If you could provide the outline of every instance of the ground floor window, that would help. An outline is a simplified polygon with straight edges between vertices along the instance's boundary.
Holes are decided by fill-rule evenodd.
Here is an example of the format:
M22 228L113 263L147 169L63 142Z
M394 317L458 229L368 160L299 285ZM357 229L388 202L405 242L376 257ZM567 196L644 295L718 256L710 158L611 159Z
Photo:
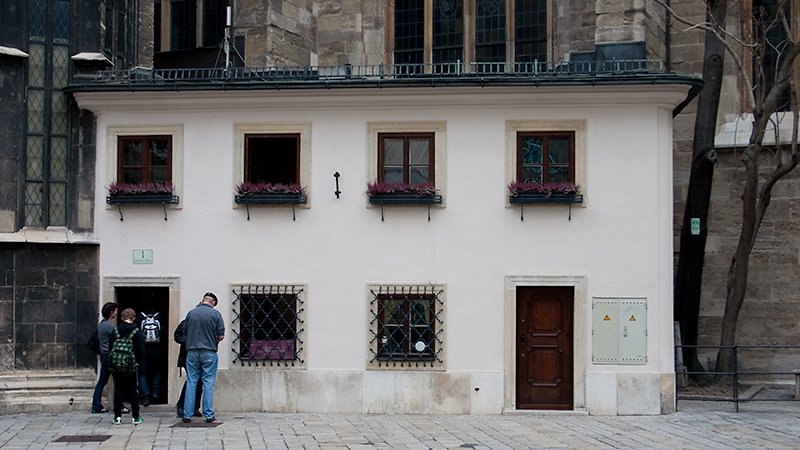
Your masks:
M273 365L278 364L293 365L304 362L301 358L303 340L299 337L303 331L302 306L304 302L301 297L304 290L301 286L289 285L243 285L234 287L232 292L235 297L233 301L233 342L234 364L238 361L243 365Z
M371 364L380 367L431 367L443 365L443 326L444 290L442 286L428 285L381 285L370 288L371 333L370 348Z

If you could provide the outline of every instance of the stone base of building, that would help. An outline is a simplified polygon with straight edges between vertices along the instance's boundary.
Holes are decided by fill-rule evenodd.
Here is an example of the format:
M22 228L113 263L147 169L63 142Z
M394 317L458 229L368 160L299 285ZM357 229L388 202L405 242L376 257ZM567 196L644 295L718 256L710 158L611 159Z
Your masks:
M72 371L28 371L6 372L0 373L0 414L5 415L11 414L40 413L87 412L91 411L92 396L96 381L96 376L94 371L90 369L80 369Z

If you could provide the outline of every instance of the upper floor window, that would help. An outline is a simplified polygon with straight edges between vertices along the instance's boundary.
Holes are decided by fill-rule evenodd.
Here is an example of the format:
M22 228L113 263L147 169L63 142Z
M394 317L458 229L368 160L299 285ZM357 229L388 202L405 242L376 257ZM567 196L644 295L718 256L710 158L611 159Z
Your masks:
M388 183L422 184L434 181L434 133L380 133L379 137L378 180Z
M145 183L172 183L172 136L118 136L118 173L117 182L134 184Z
M155 28L155 51L165 51L186 50L201 47L215 47L221 43L224 37L226 10L229 4L229 0L155 0L154 22Z
M772 87L776 81L778 67L783 59L783 55L792 42L788 37L786 30L783 24L783 18L787 20L790 27L800 26L800 21L796 17L792 20L791 9L791 2L776 0L753 0L753 12L756 20L755 37L760 46L754 48L754 78L757 84L757 95L765 95ZM790 107L790 87L782 93L778 102L777 111L788 111Z
M245 168L244 181L252 183L265 182L274 184L279 183L287 185L299 184L300 176L300 134L283 134L253 135L247 134L245 138Z
M575 182L575 162L574 133L570 132L518 132L517 137L517 182L533 182L541 184L556 182Z
M519 62L546 61L548 57L548 0L476 0L472 3L461 0L397 0L394 5L394 64L405 64L469 62L499 62L512 61ZM507 21L508 12L513 13L513 21ZM426 49L425 42L430 42L430 47ZM509 49L507 43L513 44Z

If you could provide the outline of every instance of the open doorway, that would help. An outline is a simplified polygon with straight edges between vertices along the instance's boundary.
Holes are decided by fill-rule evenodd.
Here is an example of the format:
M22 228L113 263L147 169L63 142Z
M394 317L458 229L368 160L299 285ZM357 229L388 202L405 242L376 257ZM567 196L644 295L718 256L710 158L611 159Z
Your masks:
M169 288L148 286L144 287L133 287L118 286L114 288L119 312L130 307L136 312L136 325L145 333L146 349L145 361L140 367L140 401L142 405L164 403L168 402L168 343L171 338L169 327Z

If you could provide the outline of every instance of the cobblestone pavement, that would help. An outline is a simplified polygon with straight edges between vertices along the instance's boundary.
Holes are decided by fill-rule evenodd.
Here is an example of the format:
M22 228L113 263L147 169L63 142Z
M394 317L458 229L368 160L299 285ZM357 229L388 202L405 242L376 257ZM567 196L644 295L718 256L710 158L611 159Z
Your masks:
M468 416L303 414L249 413L219 414L215 423L208 427L202 419L196 419L189 428L171 413L143 411L144 424L112 425L112 414L74 413L0 416L0 449L70 449L77 448L130 449L330 449L527 449L800 449L800 403L766 403L741 405L739 413L733 412L733 406L695 402L680 402L678 413L659 416L591 416L583 414ZM89 438L103 441L86 442Z

